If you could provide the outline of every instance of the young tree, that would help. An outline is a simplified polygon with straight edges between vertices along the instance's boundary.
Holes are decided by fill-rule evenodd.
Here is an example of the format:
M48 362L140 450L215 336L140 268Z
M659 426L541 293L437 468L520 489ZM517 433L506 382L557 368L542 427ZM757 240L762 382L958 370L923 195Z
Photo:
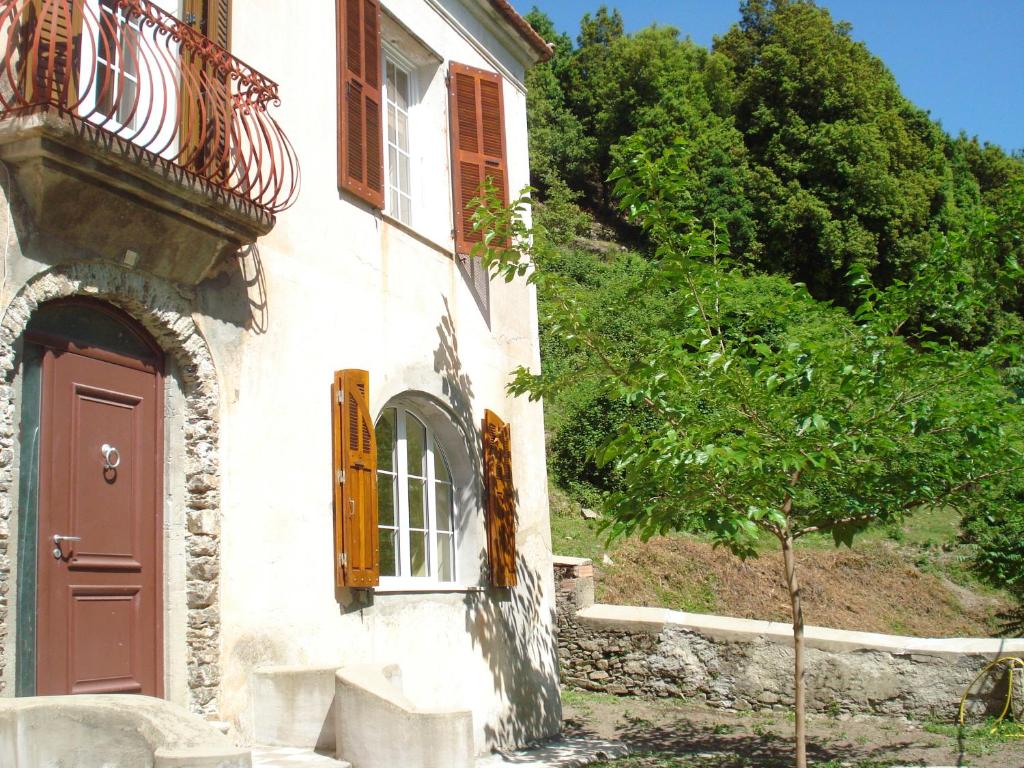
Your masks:
M479 252L494 273L508 280L524 276L547 296L548 328L578 352L576 368L554 375L519 369L509 390L535 398L554 394L585 372L602 381L609 399L646 407L653 418L626 422L598 458L614 466L621 483L606 499L611 534L648 536L674 531L700 531L740 557L755 556L758 538L767 535L778 544L793 618L796 766L806 767L804 651L804 619L796 542L810 534L828 534L839 546L874 523L894 521L920 507L947 503L1022 468L1021 400L1002 382L1001 369L1016 347L1004 343L969 352L915 335L906 323L922 304L921 293L955 299L943 264L932 262L911 280L878 291L863 272L854 275L859 303L854 314L811 299L806 288L781 278L745 273L726 260L727 247L715 234L694 226L693 216L675 202L687 186L685 147L676 147L658 157L636 152L613 175L617 194L633 221L644 229L655 247L655 267L638 291L665 299L664 317L633 356L625 356L589 331L586 314L571 285L547 268L549 246L542 231L527 229L522 216L526 198L504 212L482 204L475 215L485 236ZM933 249L934 259L951 258L948 249ZM637 297L619 297L624 313Z

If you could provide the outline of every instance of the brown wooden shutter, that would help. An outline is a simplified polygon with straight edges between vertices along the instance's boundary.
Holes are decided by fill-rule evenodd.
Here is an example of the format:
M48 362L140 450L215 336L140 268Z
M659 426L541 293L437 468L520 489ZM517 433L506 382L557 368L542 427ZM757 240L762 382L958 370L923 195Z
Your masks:
M369 407L369 384L367 371L350 369L336 372L332 387L334 496L335 580L337 586L360 588L376 586L379 582L379 547L377 493L377 458L374 426Z
M58 104L63 107L74 107L78 101L78 83L81 57L82 5L69 0L65 2L47 3L42 0L31 0L25 7L24 36L22 43L25 85L23 92L27 94L29 103L45 103Z
M230 174L231 134L233 118L232 80L224 73L218 71L196 53L183 51L181 64L183 81L180 115L180 151L179 162L194 171L215 180L227 181ZM183 15L188 25L226 50L230 50L232 0L184 0Z
M473 231L472 219L473 211L467 206L471 200L479 195L482 183L488 176L501 192L503 206L508 204L509 196L503 101L503 84L501 75L453 62L449 70L449 107L451 128L453 196L456 253L468 256L473 245L482 239L481 234Z
M376 208L382 209L384 205L384 184L380 41L380 8L378 0L337 0L338 43L338 184L341 189L349 191Z
M516 502L512 476L510 427L491 411L487 410L483 421L483 452L485 476L486 518L489 563L492 585L499 587L511 587L517 585L516 562Z
M226 50L230 50L231 36L231 16L232 0L207 0L206 36Z
M231 20L232 0L184 0L182 11L185 22L226 50L230 50L231 36Z

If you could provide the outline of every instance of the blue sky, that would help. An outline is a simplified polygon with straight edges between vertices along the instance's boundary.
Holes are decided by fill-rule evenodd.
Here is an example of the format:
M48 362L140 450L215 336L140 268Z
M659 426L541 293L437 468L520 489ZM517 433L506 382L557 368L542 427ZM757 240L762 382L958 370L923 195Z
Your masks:
M865 42L872 52L882 58L895 75L905 95L940 121L946 130L954 135L962 130L1010 150L1024 149L1024 0L819 0L818 4L828 7L835 18L852 22L854 38ZM713 35L723 33L738 17L738 0L667 0L661 3L638 0L622 0L606 3L621 10L628 32L656 22L674 26L700 44L710 45ZM551 16L558 28L575 38L582 13L596 10L601 0L514 0L518 10L526 12L534 3Z

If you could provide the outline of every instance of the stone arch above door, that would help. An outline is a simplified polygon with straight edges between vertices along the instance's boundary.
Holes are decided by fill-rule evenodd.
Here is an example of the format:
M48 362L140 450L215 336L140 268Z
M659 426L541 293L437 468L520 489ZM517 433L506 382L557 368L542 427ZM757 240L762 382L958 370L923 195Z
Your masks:
M14 620L7 601L16 566L9 558L15 477L14 454L17 449L15 413L16 346L37 306L48 301L80 295L108 302L136 318L174 362L181 379L185 401L184 455L186 476L175 481L184 484L187 525L185 536L187 580L187 669L191 708L199 714L216 715L218 706L220 623L218 587L220 564L220 477L218 441L218 387L213 359L205 339L193 319L191 303L182 295L180 287L144 273L129 271L107 263L81 262L44 271L27 282L9 303L0 322L0 650L7 648ZM0 655L0 696L11 695L14 664L10 654Z

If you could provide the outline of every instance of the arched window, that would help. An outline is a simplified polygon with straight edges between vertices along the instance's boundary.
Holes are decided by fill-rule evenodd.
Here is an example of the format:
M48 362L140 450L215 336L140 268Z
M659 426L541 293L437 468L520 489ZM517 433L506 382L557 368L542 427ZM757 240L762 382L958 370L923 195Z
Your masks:
M417 414L403 406L385 408L376 425L378 459L378 510L380 545L380 573L382 577L424 578L446 583L456 581L456 496L449 463L434 433Z

